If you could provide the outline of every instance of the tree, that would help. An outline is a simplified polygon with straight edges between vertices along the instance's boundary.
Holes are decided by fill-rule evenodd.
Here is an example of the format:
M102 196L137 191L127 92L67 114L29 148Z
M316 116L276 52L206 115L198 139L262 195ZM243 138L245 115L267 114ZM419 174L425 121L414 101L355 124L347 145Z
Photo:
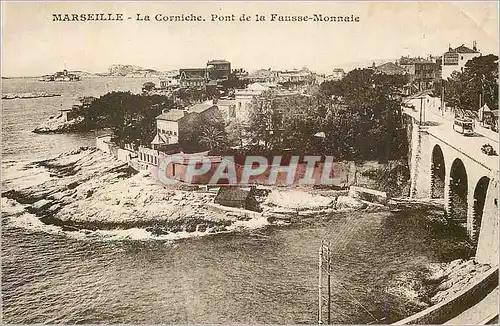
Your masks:
M371 159L377 157L382 160L386 160L390 156L397 156L402 155L399 143L405 141L400 134L401 126L401 117L400 106L403 87L408 81L405 75L393 75L379 74L370 69L357 69L348 73L342 80L326 82L320 86L320 101L331 102L325 117L328 152L336 154L339 158L354 159Z
M498 108L498 57L491 54L490 55L482 56L471 59L465 65L463 72L456 71L444 82L445 92L445 99L448 105L463 110L477 111L480 107L479 98L482 97L481 105L486 103L490 108L494 109Z
M143 84L142 89L143 92L148 92L152 91L156 87L155 83L151 82L147 82Z
M249 122L246 130L251 144L258 148L262 149L266 151L276 149L280 149L282 125L283 119L283 111L278 106L278 102L274 91L265 91L259 96L253 97L249 114Z
M84 106L81 113L89 129L102 128L110 128L113 132L113 138L116 143L121 145L128 144L132 144L136 147L140 145L148 145L153 138L156 132L156 122L155 118L165 109L175 108L176 106L171 98L165 96L155 95L154 96L133 94L129 92L110 92L91 102L88 106Z
M204 126L202 129L201 135L199 139L200 144L205 147L211 151L217 149L223 149L227 143L227 136L224 130L215 125L211 124L212 125Z
M227 134L225 131L225 122L219 110L215 109L198 114L199 113L192 113L185 116L179 126L179 144L185 152L194 152L210 150L219 150L224 148L228 145Z
M230 121L226 127L226 131L228 139L228 145L233 146L238 146L241 148L239 149L243 148L243 141L246 136L245 131L245 127L244 123L240 120L238 119L234 119Z

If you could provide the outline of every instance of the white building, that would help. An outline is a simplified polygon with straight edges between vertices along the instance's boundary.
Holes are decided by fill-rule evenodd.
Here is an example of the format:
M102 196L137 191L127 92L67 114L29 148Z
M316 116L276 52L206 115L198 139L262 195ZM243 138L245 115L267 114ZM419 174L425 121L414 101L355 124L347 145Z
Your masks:
M443 54L442 67L442 79L448 79L454 71L463 72L466 63L473 58L481 56L481 53L477 49L475 41L472 49L468 48L464 44L454 49L450 47L448 51Z
M154 139L151 144L154 148L156 145L177 144L179 135L179 121L185 116L185 112L183 110L173 109L156 117L157 127L157 133Z

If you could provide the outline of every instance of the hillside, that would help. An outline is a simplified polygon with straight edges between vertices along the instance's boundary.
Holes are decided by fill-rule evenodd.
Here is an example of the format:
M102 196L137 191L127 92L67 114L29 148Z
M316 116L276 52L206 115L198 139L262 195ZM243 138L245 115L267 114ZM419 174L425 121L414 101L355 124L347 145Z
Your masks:
M108 72L108 76L121 76L140 77L163 76L165 73L152 69L145 68L138 66L132 65L114 64L109 67Z

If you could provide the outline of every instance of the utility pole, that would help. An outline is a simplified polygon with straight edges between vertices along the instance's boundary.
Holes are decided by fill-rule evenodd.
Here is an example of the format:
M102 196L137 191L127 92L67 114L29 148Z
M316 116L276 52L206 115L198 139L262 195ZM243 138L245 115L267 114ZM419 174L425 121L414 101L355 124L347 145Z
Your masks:
M327 304L328 314L328 323L330 326L331 322L331 251L330 246L331 248L331 243L329 243L327 249L327 256L328 264L327 268L328 274L327 280L328 292L328 300Z
M421 121L419 123L421 126L422 122L422 112L423 102L423 98L421 95L420 100L420 116L419 120Z
M423 122L427 121L426 120L425 111L425 101L423 101L423 96L422 98L422 102L424 105L422 109L423 115Z
M445 92L444 86L444 82L442 79L441 84L442 84L441 91L441 112L442 116L444 116L445 104L444 98Z
M319 258L318 267L319 271L318 288L318 324L322 324L322 272L323 252L323 248L324 242L323 240L319 249Z
M330 241L327 246L323 239L321 245L319 249L319 256L318 267L319 271L318 284L318 324L323 324L322 315L322 279L323 261L326 261L327 265L327 296L328 294L327 308L328 312L327 317L327 323L331 325L331 267L332 263L331 254L331 245Z

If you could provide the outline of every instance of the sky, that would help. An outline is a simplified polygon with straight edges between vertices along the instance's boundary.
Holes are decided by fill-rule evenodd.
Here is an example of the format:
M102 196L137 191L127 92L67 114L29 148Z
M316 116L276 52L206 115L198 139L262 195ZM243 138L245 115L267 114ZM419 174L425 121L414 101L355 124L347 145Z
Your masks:
M451 46L456 47L462 44L471 47L474 40L482 54L498 54L499 42L498 5L496 1L486 2L300 2L120 2L17 2L1 1L2 49L1 54L2 76L36 76L66 69L94 72L106 72L111 64L130 64L164 71L179 68L204 67L209 59L225 59L231 62L233 68L242 68L251 71L262 68L285 69L306 67L320 73L328 73L338 67L350 69L362 63L394 59L407 55L414 56L441 55ZM269 18L272 13L280 15L294 15L359 16L359 22L338 23L328 22L270 22ZM56 13L122 13L125 21L54 22L51 15ZM207 20L202 22L154 22L155 14L170 15L183 13L201 15ZM240 16L246 14L252 16L252 21L246 22L235 21L211 22L211 14ZM136 21L137 14L150 16L153 21ZM266 22L255 22L255 14L266 16Z

